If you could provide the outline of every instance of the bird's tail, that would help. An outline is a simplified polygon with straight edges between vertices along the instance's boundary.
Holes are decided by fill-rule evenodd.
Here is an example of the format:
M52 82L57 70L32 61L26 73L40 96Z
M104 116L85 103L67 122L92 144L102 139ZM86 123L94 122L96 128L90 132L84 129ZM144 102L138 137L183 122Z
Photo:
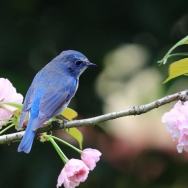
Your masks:
M32 122L31 118L28 124L24 135L23 136L23 137L20 143L18 148L18 152L21 152L22 151L26 153L29 153L31 149L32 145L35 135L36 131L33 131L32 128L33 120Z

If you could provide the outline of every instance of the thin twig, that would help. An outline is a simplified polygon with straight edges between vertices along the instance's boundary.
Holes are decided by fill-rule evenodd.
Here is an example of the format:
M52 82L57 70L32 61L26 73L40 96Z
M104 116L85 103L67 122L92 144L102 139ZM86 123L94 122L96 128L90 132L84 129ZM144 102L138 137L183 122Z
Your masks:
M147 104L139 106L135 106L124 110L119 111L106 114L91 118L80 120L69 121L64 123L61 123L54 121L50 124L37 130L37 133L47 132L48 131L60 129L75 127L88 126L94 126L102 122L126 116L139 115L150 111L154 109L174 101L180 100L183 101L187 101L188 99L188 90L184 90L184 91L169 95L157 100ZM6 144L12 142L14 142L20 140L23 135L25 131L21 131L23 132L19 132L0 136L0 144Z

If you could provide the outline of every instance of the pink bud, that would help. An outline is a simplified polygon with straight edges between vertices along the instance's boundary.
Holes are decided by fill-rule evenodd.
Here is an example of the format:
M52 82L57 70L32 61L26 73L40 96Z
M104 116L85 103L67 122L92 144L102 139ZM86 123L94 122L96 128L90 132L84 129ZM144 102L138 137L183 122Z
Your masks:
M81 154L81 158L82 160L87 166L90 170L93 170L95 168L96 164L96 162L98 162L100 160L101 152L97 151L99 150L89 148L84 150L83 150Z

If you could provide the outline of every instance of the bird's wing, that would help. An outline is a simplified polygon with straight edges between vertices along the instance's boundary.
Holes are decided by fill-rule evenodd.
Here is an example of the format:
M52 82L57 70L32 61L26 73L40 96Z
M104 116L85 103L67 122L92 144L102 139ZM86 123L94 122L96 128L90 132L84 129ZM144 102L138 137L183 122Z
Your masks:
M52 88L43 95L45 96L41 99L39 107L39 114L33 126L33 129L34 131L38 129L41 125L42 124L49 119L54 116L61 112L68 104L71 99L74 95L76 91L77 87L77 83L78 83L76 79L70 79L70 80L63 84L63 86L54 88Z
M27 114L30 109L32 104L32 100L34 93L33 91L35 90L31 87L30 87L26 95L22 109L21 117L19 122L18 129L19 131L22 127Z

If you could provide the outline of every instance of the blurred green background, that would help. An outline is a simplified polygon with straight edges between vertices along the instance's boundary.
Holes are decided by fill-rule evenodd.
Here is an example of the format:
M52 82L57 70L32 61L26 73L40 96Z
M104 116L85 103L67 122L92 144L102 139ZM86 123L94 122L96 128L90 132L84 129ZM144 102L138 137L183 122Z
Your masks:
M150 102L171 93L186 89L187 81L185 77L180 77L162 86L162 82L167 76L168 65L159 67L157 63L165 54L170 47L188 34L188 0L182 0L141 0L97 0L93 1L85 0L81 1L47 0L1 0L0 5L0 76L9 79L20 93L25 96L33 78L40 69L63 50L71 49L79 51L86 55L90 61L97 64L96 68L89 69L81 76L79 88L74 98L69 106L77 111L80 119L87 118ZM96 168L90 174L86 182L80 184L79 188L128 188L183 188L188 186L188 153L178 154L176 150L177 142L173 142L170 135L166 130L166 125L161 123L161 117L165 112L170 110L174 104L170 104L138 117L127 117L103 123L98 127L94 128L90 127L80 128L84 135L84 148L89 147L99 149L102 153L102 157ZM51 188L56 187L57 178L64 165L50 143L40 143L36 138L31 152L27 154L17 152L18 143L0 146L0 188L16 187L23 188ZM79 158L79 155L66 146L60 145L68 158ZM76 145L78 144L62 131L57 131L53 133ZM187 50L186 47L179 50Z

